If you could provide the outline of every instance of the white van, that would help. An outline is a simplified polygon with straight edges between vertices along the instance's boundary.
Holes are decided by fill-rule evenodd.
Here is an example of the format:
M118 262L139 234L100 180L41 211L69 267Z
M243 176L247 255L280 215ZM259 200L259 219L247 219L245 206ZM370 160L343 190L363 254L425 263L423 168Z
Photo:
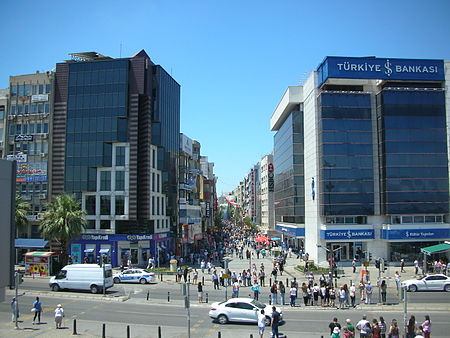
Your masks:
M71 265L66 265L57 275L52 277L49 281L49 285L52 291L58 291L62 289L89 290L93 293L97 293L103 291L103 285L105 285L105 290L113 286L112 272L112 268L111 264L105 264L104 268L96 264L73 264ZM103 269L105 269L105 273L103 276Z

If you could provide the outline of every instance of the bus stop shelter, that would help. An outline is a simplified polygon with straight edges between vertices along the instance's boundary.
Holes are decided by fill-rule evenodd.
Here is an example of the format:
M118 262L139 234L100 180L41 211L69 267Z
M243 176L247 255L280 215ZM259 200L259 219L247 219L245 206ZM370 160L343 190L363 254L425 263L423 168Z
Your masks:
M425 275L426 271L426 262L427 256L431 256L433 254L439 253L443 253L449 251L450 251L450 242L447 242L439 244L423 248L421 248L421 252L424 254L423 261L423 272Z

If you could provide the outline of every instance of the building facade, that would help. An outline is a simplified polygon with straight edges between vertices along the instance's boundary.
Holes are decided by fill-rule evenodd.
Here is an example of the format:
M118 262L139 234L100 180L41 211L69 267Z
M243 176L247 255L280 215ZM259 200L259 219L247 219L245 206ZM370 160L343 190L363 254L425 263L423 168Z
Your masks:
M326 263L332 251L336 260L349 260L354 258L380 257L392 261L417 259L421 247L438 243L450 239L449 208L449 146L448 137L449 95L447 90L449 78L448 64L440 60L385 59L373 58L327 57L303 86L290 87L271 118L272 129L279 133L285 125L291 125L289 119L298 104L303 126L301 130L304 146L303 164L294 169L294 175L303 176L304 191L300 197L304 206L305 249L315 261ZM274 151L275 171L277 175L277 139L276 135ZM276 186L282 182L276 174Z
M270 230L271 231L275 230L274 223L274 170L273 157L272 153L267 155L263 156L260 162L261 174L260 180L261 200L261 223L260 221L261 230L266 233Z
M71 243L71 254L74 262L95 261L102 249L107 249L113 265L119 265L130 259L133 264L145 265L150 256L166 258L165 253L173 250L171 232L178 222L178 206L173 204L178 198L177 182L179 119L179 85L159 66L154 64L143 50L129 58L114 59L94 52L71 54L72 59L56 65L52 156L52 194L57 195L64 192L75 195L82 203L82 208L86 210L88 223L86 231L80 239Z

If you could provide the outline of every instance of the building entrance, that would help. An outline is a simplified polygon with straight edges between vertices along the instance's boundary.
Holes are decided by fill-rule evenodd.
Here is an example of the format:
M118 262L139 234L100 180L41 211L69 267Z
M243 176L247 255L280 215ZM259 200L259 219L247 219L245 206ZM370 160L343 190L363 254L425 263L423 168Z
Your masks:
M350 250L352 249L351 246L352 243L331 243L330 246L331 252L333 252L335 261L338 262L342 260L350 260L352 256Z

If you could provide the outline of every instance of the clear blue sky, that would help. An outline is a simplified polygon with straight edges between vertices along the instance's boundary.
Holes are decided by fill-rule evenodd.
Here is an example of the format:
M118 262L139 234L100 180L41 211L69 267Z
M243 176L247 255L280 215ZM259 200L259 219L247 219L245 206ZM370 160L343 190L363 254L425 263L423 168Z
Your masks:
M413 0L304 1L300 0L238 0L218 1L214 0L50 1L1 0L0 5L1 21L0 88L8 88L8 76L32 73L37 70L52 70L56 63L66 59L71 52L95 51L113 57L119 57L122 42L122 57L128 57L142 49L146 50L154 62L164 67L181 85L181 131L202 144L202 153L215 163L215 172L218 177L218 193L231 191L263 155L271 152L273 145L273 134L269 129L270 117L287 86L296 85L328 55L450 59L450 0L417 1Z

